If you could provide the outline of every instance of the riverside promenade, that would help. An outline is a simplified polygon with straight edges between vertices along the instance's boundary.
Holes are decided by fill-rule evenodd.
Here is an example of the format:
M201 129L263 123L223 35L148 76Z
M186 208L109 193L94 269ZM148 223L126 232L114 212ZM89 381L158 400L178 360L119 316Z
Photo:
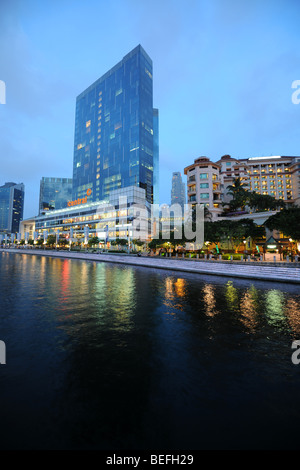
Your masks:
M144 256L138 257L137 255L129 254L92 253L86 252L62 251L35 249L0 249L0 253L3 252L17 255L42 256L60 258L86 260L84 261L104 262L138 266L152 268L206 275L254 279L266 281L284 282L294 284L300 284L300 263L274 263L264 262L230 261L177 258Z

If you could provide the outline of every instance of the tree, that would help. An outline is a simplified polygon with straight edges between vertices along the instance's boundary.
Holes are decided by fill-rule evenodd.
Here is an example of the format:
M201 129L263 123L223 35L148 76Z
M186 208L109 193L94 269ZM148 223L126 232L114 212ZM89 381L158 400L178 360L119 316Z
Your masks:
M268 218L264 225L270 230L274 230L274 229L278 230L283 233L286 237L290 237L296 241L300 241L300 207L291 207L291 208L283 210L275 214Z
M129 240L125 239L116 238L116 239L111 241L111 245L114 246L118 246L118 250L120 246L123 246L124 247L128 245L128 241Z
M252 219L244 219L236 222L239 223L244 227L245 233L245 238L251 237L252 239L256 239L261 238L265 236L265 227L263 226L256 225Z
M212 222L205 222L204 227L204 232L205 240L213 243L226 242L228 243L228 249L230 244L234 249L236 251L239 245L248 237L257 238L263 237L265 233L264 227L260 227L255 224L252 219L245 219L238 221L228 220L224 220Z
M247 202L247 190L244 189L244 184L241 179L242 178L235 178L232 185L228 186L227 190L228 188L227 194L231 195L232 199L229 203L230 209L235 210L239 209L240 207L243 211Z
M152 250L156 250L156 249L161 247L163 245L164 241L160 238L158 239L153 239L149 242L148 247Z
M219 239L223 242L227 241L234 248L235 252L245 237L245 227L237 221L224 220L215 222L218 226L218 235Z
M275 210L286 207L285 206L285 204L283 200L279 200L272 196L268 195L262 195L255 192L247 192L248 194L248 200L247 205L252 209L257 210L255 211Z
M91 246L99 244L99 240L100 241L98 237L96 236L89 238L88 242L88 246L91 247Z
M170 230L170 236L167 238L162 238L162 232L159 232L159 238L152 239L148 244L148 248L155 250L158 248L168 248L173 247L175 250L177 246L185 246L187 240L186 239L184 235L184 226L182 225L181 229L181 233L182 234L178 233L178 229L179 228L175 227Z
M210 221L212 219L212 215L208 208L205 205L204 207L204 220L206 221ZM195 230L195 226L194 225L196 222L196 205L195 203L192 207L192 218L193 230Z
M56 236L52 234L50 234L47 239L47 244L48 246L52 246L53 248L53 246L56 242Z
M244 188L244 184L240 178L235 178L232 185L228 186L228 190L227 194L232 195L232 200L228 203L230 211L235 211L239 209L244 210L246 206L256 211L277 210L285 207L284 201L276 198L270 195L262 195L255 192L251 192Z
M138 246L142 246L146 243L145 242L139 239L133 239L132 242L134 245Z

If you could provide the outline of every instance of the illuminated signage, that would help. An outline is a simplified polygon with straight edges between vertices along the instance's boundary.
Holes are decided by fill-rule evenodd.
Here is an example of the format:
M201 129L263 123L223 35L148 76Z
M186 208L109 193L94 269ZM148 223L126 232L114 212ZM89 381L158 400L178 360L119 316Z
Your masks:
M89 188L86 193L86 196L83 198L78 198L78 199L73 201L69 201L67 205L70 207L71 206L79 205L87 203L87 197L91 195L92 191L90 188Z

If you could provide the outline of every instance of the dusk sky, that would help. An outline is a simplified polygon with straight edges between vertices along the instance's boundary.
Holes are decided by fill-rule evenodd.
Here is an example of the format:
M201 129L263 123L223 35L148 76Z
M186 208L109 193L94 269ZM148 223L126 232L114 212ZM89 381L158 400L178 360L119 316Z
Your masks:
M0 79L6 83L6 105L0 104L0 186L8 181L25 184L25 218L37 215L40 180L42 176L72 177L73 148L76 96L122 59L131 50L140 43L153 61L154 106L160 110L160 203L170 203L171 179L173 171L181 171L199 156L206 156L216 162L224 153L239 158L273 155L300 155L300 106L292 103L292 82L300 79L300 0L187 0L183 1L171 0L0 0Z

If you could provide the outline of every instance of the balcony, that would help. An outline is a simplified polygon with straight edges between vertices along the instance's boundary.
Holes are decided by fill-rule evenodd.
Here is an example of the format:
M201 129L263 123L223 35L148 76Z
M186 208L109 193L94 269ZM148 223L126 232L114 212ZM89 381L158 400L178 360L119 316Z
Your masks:
M196 180L195 175L188 178L190 179L187 180L187 184L191 184L195 183Z
M191 194L195 194L196 192L196 187L194 188L190 187L192 188L188 188L187 194L190 195Z

